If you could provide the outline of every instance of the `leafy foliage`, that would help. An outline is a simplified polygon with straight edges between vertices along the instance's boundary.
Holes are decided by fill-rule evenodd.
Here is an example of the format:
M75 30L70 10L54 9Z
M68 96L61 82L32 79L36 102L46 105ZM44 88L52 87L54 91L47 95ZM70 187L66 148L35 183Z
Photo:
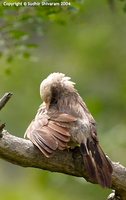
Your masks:
M69 4L71 5L61 6L61 1L58 0L54 2L60 4L57 6L53 6L49 5L41 6L42 2L47 2L45 1L39 1L37 2L41 2L40 6L31 6L27 4L26 6L22 4L26 1L18 1L17 4L18 5L18 2L21 2L22 6L17 6L12 4L13 6L6 4L3 3L6 1L1 1L0 12L0 37L1 35L0 44L0 56L5 55L7 59L8 63L12 61L14 57L25 58L29 58L33 49L37 47L39 45L39 41L43 38L43 34L46 34L45 31L50 24L53 23L57 23L60 25L65 25L73 16L78 14L80 7L82 2L78 0L74 0ZM11 1L11 3L15 3L17 1ZM5 2L10 3L10 0ZM53 1L48 1L49 4Z

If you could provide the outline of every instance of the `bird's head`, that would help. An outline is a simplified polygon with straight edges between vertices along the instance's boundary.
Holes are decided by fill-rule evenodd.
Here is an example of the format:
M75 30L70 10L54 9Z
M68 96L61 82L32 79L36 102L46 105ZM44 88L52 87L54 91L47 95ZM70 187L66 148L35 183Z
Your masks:
M52 100L56 100L56 98L60 96L63 92L65 93L75 91L74 86L75 83L69 80L72 78L65 76L65 74L57 72L58 73L51 73L47 78L43 80L40 86L40 95L43 100L46 104L50 104Z

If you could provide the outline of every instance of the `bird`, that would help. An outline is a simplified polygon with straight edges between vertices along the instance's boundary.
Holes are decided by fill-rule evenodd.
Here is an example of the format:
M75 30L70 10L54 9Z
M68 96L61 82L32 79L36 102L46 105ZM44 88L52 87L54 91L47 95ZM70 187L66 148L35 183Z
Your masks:
M48 158L52 155L54 151L59 150L63 150L71 148L73 146L79 146L80 152L83 159L83 163L88 175L89 175L90 179L97 183L103 187L110 188L112 183L112 174L113 170L111 161L108 159L100 146L98 138L97 133L96 123L93 117L89 111L85 103L75 88L75 83L71 81L71 78L62 73L58 72L55 72L50 74L47 78L42 81L40 85L40 96L42 100L42 103L39 108L35 117L30 124L26 130L24 137L26 137Z

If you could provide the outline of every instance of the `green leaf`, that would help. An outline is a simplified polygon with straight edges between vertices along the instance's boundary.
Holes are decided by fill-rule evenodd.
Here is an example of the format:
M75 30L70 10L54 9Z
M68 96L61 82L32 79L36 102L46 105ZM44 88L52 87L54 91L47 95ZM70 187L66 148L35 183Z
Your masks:
M19 39L26 35L26 32L16 30L12 30L14 31L11 31L11 36L14 38Z

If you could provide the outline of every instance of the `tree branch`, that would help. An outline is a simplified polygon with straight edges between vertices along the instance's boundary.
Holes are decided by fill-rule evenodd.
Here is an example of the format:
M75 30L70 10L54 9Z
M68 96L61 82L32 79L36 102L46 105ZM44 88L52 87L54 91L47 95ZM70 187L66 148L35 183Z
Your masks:
M47 158L33 145L31 141L14 136L10 134L5 130L3 130L5 124L1 124L3 125L0 125L0 158L17 165L19 165L23 167L31 167L38 168L54 172L59 172L79 177L83 177L88 181L92 182L86 172L80 152L79 148L77 146L74 150L57 151L49 158ZM108 197L108 200L126 200L126 168L122 166L122 165L118 163L112 162L113 168L112 183L112 187L110 187L116 191ZM12 95L11 93L6 93L0 100L0 110L3 108L8 101Z
M92 182L86 173L86 172L84 167L82 158L78 147L72 150L58 151L55 152L50 158L46 158L30 141L25 139L19 138L10 134L5 130L3 130L2 133L2 138L0 138L0 157L14 164L19 165L25 167L31 167L38 168L51 171L54 172L59 172L79 177L83 177L88 181ZM112 162L114 171L112 177L112 186L111 188L115 190L115 194L119 196L121 200L126 200L126 168L122 166L122 165L118 163Z
M11 97L12 95L12 93L8 92L10 93L5 93L4 95L0 100L0 110L4 107Z

